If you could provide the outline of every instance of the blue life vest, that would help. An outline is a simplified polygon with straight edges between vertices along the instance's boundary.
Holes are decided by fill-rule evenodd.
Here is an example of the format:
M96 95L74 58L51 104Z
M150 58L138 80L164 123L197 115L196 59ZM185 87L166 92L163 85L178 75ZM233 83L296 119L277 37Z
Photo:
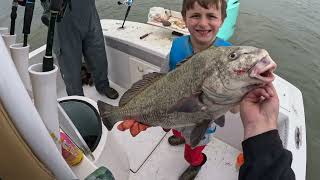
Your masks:
M188 36L182 36L177 38L173 40L172 45L170 52L169 63L170 70L174 69L176 68L176 64L185 59L193 55L193 50L190 39L190 35L186 35ZM212 45L216 47L223 46L231 46L232 44L217 37L215 41L214 41Z

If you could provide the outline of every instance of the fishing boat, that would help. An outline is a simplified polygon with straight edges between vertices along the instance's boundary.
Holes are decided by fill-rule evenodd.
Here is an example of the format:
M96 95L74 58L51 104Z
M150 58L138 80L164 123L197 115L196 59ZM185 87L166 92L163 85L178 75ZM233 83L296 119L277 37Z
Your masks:
M42 81L45 91L54 91L56 100L52 105L57 112L57 117L52 115L56 124L47 125L36 103L39 92L32 82L32 89L27 88L21 75L17 70L16 64L13 60L14 56L6 47L4 41L0 38L0 64L1 134L1 148L5 153L0 157L7 159L5 167L1 167L6 173L0 174L0 178L24 176L42 179L87 179L92 173L99 174L99 170L112 174L109 179L126 180L159 179L175 180L188 166L183 157L184 147L180 146L174 147L169 145L167 139L173 133L163 131L161 127L152 127L133 138L128 131L124 132L119 131L115 128L110 132L102 125L95 101L100 100L116 106L119 100L111 100L101 95L91 86L84 86L85 97L75 96L67 96L62 78L57 69L56 86L51 86L54 81ZM127 21L123 28L119 28L123 24L123 20L102 19L101 23L105 40L106 50L108 61L108 71L111 84L121 95L145 74L152 72L159 72L167 69L168 57L172 41L175 36L172 29L150 24ZM292 167L298 180L305 179L306 171L306 133L304 108L302 94L299 89L277 75L274 84L280 99L280 111L278 119L278 129L284 147L292 152L293 158ZM217 179L232 180L238 178L238 169L236 165L236 158L241 151L241 143L243 139L243 129L239 114L234 114L227 112L225 126L217 130L212 141L204 150L209 159L195 179L202 180ZM55 140L59 135L54 136L51 132L49 126L57 126L58 130L63 130L84 154L81 161L76 165L72 166L68 164L61 154L61 141ZM228 18L217 36L227 40L233 34L238 11L239 2L228 0ZM43 46L29 53L29 72L33 70L32 66L42 62L47 47ZM41 106L49 108L50 104L45 101Z

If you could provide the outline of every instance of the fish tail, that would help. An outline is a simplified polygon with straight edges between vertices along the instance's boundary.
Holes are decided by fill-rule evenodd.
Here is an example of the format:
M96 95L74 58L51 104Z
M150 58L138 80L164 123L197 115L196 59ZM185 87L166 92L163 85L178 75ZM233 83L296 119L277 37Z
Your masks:
M116 115L118 114L119 107L116 107L103 102L99 100L97 103L100 114L101 117L104 124L109 131L112 130L113 126L120 120L118 117L120 115Z

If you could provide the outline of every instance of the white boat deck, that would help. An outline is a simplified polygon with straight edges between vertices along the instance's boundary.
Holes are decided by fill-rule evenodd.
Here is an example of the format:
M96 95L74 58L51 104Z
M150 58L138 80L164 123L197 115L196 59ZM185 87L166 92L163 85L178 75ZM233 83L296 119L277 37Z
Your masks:
M176 146L170 146L167 141L168 137L172 135L171 131L164 137L159 145L150 156L144 164L137 173L131 173L130 180L144 180L148 179L157 180L177 180L178 178L188 166L188 163L184 159L184 145ZM198 180L211 180L213 179L234 180L238 178L238 171L235 167L235 161L239 152L240 151L215 138L213 138L204 151L208 159L205 165L204 165L196 178Z

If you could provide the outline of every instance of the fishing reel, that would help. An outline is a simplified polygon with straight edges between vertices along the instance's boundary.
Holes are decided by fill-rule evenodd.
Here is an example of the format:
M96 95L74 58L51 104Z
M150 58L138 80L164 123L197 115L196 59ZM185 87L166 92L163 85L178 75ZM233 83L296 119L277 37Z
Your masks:
M62 19L64 15L66 9L69 4L69 8L71 11L71 0L41 0L41 4L43 8L43 14L41 18L42 22L47 26L49 26L50 18L50 13L56 13L57 15L57 17L56 22L60 22Z
M119 1L117 2L119 6L120 5L126 5L127 7L127 8L123 22L122 27L121 25L120 29L124 29L124 25L128 15L130 11L130 9L133 3L133 0L124 0L123 2Z
M119 1L118 2L117 1L118 5L122 5L131 6L133 4L133 0L124 0L123 2Z
M48 26L46 49L45 55L43 58L43 62L42 71L45 72L53 70L54 66L53 65L53 58L52 53L54 34L55 26L56 22L60 22L64 15L67 5L69 5L70 10L71 8L71 1L69 0L41 0L41 4L44 10L44 12L41 18L42 22L46 25Z

